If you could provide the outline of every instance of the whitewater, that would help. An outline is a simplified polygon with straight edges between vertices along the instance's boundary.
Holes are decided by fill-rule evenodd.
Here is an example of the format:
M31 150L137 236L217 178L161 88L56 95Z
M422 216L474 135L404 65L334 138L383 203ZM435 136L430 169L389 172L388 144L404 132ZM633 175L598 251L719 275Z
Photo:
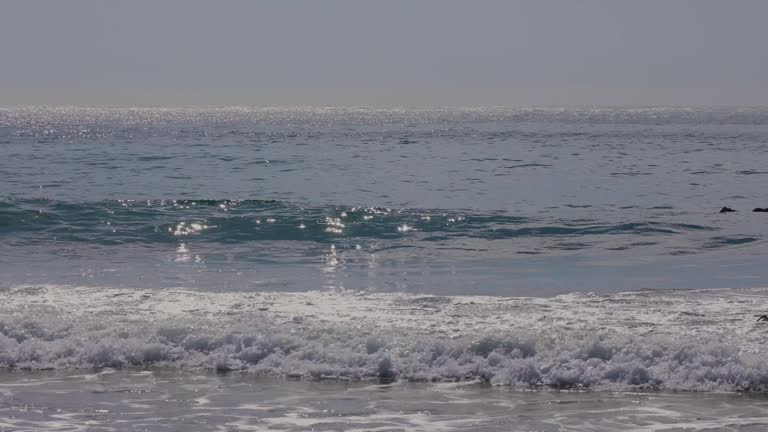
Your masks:
M4 293L0 365L24 369L95 368L193 367L300 378L346 380L399 379L414 381L481 381L496 385L535 387L617 389L630 390L635 386L657 389L697 391L765 391L768 384L768 361L763 356L766 326L745 311L768 311L768 290L635 292L603 296L586 293L537 298L416 296L408 294L375 294L356 291L285 293L209 293L176 289L157 291L95 287L37 286L14 288Z

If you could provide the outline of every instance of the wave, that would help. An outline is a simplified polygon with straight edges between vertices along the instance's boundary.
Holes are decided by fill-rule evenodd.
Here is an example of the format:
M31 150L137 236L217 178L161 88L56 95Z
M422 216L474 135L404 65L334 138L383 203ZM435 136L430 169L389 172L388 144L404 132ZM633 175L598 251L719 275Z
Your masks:
M768 391L768 361L763 352L765 326L751 315L768 310L768 290L643 291L610 295L572 294L547 299L468 296L448 297L342 291L321 291L297 293L212 293L178 289L144 290L47 285L8 287L0 310L0 365L7 368L42 369L121 368L200 368L300 378L349 380L390 379L422 381L484 381L492 384L528 387L585 388L625 390L639 388L694 391Z
M0 201L0 233L16 237L18 244L63 241L104 245L178 243L180 239L220 243L243 243L255 241L289 241L294 240L333 243L342 240L397 240L406 237L416 241L437 242L459 239L481 239L486 240L627 235L645 236L678 234L700 231L716 231L715 227L694 224L643 220L635 222L530 218L510 215L504 212L477 212L468 210L408 209L332 206L306 207L284 201L268 200L219 200L191 199L144 201L121 200L75 203L38 199Z

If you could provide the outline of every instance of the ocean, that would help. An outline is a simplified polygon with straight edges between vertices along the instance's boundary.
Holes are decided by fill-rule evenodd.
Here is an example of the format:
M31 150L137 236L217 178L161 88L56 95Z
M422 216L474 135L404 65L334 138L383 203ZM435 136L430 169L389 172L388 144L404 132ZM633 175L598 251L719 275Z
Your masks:
M767 214L752 209L768 207L768 108L470 108L0 107L0 395L0 430L296 430L461 430L765 430L768 424L768 359L765 352L768 306Z

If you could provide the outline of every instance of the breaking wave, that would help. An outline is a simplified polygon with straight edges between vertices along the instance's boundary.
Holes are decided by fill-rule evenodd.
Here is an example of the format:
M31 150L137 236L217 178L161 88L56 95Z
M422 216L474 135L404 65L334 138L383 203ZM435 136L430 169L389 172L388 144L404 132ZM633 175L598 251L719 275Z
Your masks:
M637 388L696 391L768 391L768 359L761 353L766 328L747 311L765 311L768 307L768 290L639 292L610 295L573 294L547 299L487 297L446 297L340 291L292 293L210 293L182 290L139 290L54 286L15 286L2 293L7 299L0 308L0 365L5 368L40 369L119 368L202 368L298 378L349 380L388 379L424 381L484 381L492 384L531 387L632 389Z

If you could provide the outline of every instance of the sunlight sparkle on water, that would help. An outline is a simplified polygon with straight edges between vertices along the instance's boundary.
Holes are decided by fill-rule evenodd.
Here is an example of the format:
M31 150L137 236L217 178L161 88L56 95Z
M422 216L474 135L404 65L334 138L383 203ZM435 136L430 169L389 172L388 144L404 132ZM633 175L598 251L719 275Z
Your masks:
M343 229L345 225L340 218L325 217L325 222L328 226L325 231L327 232L339 234L343 233Z
M173 233L174 236L182 236L186 235L197 234L206 229L210 227L202 223L191 223L181 222L176 225L175 229L169 227L168 231Z

